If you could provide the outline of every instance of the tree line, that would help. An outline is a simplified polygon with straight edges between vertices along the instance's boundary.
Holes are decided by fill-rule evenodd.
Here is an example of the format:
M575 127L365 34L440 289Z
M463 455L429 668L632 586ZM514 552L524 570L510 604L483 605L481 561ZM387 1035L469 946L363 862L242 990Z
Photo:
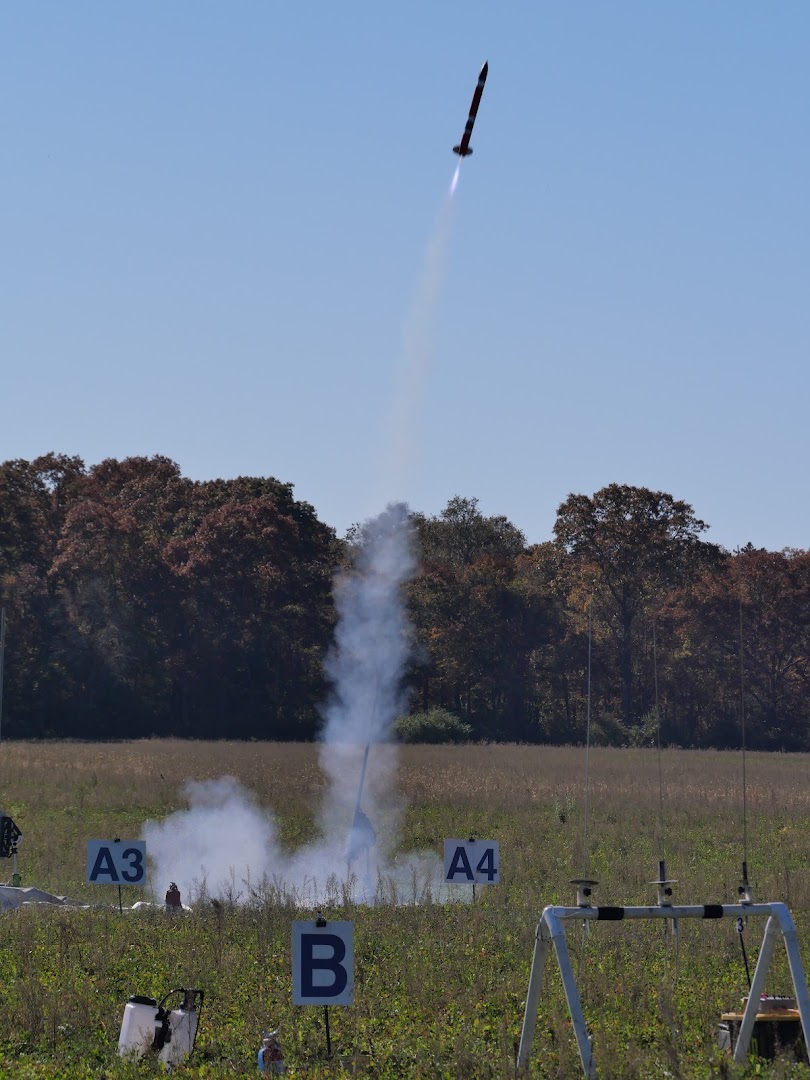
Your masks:
M572 494L559 506L552 540L532 546L506 517L484 515L473 498L454 497L438 515L411 514L421 568L406 592L416 644L407 677L414 716L442 713L453 730L477 739L562 743L584 741L589 710L593 740L613 745L661 742L685 746L738 747L743 717L749 746L790 750L810 748L810 551L743 548L732 553L702 538L707 528L687 503L645 488L611 484L591 496ZM316 736L329 687L322 665L335 628L332 582L339 568L350 571L359 529L340 539L288 485L270 477L192 482L167 457L109 459L88 468L80 458L50 453L32 461L12 460L0 464L0 601L7 613L2 735L10 737L123 738L149 736L308 739Z

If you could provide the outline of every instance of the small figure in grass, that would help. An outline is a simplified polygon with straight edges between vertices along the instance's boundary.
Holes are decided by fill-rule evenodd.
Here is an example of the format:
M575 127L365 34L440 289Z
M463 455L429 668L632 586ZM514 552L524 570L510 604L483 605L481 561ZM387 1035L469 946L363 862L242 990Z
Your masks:
M172 913L182 909L181 895L176 882L171 882L165 896L165 907L167 912Z
M278 1030L263 1031L263 1035L261 1047L258 1053L258 1065L261 1075L278 1075L284 1072L283 1052L278 1037Z

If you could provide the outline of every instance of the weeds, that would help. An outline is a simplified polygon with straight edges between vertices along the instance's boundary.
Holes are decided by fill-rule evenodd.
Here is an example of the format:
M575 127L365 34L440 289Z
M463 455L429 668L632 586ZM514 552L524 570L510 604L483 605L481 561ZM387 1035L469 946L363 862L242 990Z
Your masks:
M470 835L500 840L502 885L480 889L475 903L438 903L418 874L377 878L375 905L357 908L341 880L329 881L328 917L355 921L356 1004L330 1011L335 1058L326 1062L322 1010L291 1006L291 921L312 915L306 894L294 895L280 881L232 881L225 895L212 898L200 881L191 914L173 919L157 908L119 914L114 889L84 884L86 839L139 833L142 822L177 810L183 781L233 774L275 813L281 834L292 848L311 836L323 781L313 746L151 741L111 745L3 743L2 801L24 832L19 864L25 882L104 906L95 911L28 907L0 917L0 1077L107 1077L112 1080L163 1074L147 1065L119 1061L115 1051L124 1004L131 993L160 997L174 985L201 985L207 994L194 1061L177 1072L188 1077L252 1076L261 1028L279 1026L291 1076L445 1077L463 1079L515 1076L514 1051L519 1037L537 919L544 904L574 900L568 880L580 870L582 835L582 752L574 749L485 746L402 748L398 795L408 803L400 849L440 852L444 837ZM681 922L679 949L667 948L658 923L598 924L582 940L569 930L571 949L602 1078L810 1077L809 1067L786 1060L737 1068L714 1048L718 1013L738 1004L746 987L734 924ZM654 903L657 860L665 855L678 902L718 902L735 900L741 857L739 754L665 751L664 851L659 851L657 765L652 751L593 749L588 861L601 903ZM790 899L807 967L810 890L807 839L810 822L810 757L748 755L749 863L757 899ZM549 964L528 1077L577 1077L578 1064L558 972ZM777 951L769 991L784 992L791 986L785 961ZM746 939L754 963L763 926L750 919ZM145 897L129 887L125 904Z

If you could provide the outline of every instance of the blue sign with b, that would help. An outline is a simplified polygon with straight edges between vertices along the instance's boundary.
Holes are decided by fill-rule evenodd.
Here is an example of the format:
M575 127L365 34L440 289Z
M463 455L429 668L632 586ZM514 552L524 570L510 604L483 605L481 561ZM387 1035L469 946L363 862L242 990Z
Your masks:
M293 925L292 953L293 957L293 1005L353 1005L354 977L353 923L346 921L329 922L324 925L309 921L295 921Z

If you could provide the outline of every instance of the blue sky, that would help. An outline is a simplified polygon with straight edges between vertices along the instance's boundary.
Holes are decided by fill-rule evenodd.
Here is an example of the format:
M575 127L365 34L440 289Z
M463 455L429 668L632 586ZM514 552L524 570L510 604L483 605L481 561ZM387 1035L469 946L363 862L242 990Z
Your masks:
M267 474L288 482L340 531L395 498L434 514L455 494L477 497L484 512L506 514L533 541L549 540L557 507L570 491L590 494L611 481L649 486L689 501L724 546L810 547L807 469L810 136L810 4L803 2L618 2L409 3L148 2L125 4L42 2L0 8L1 258L0 262L1 460L57 450L95 461L132 454L168 454L194 479ZM379 473L403 356L403 336L425 254L456 160L450 151L460 136L478 70L487 58L490 73L472 142L476 153L463 167L421 404L408 421L417 464L397 490L385 491Z

